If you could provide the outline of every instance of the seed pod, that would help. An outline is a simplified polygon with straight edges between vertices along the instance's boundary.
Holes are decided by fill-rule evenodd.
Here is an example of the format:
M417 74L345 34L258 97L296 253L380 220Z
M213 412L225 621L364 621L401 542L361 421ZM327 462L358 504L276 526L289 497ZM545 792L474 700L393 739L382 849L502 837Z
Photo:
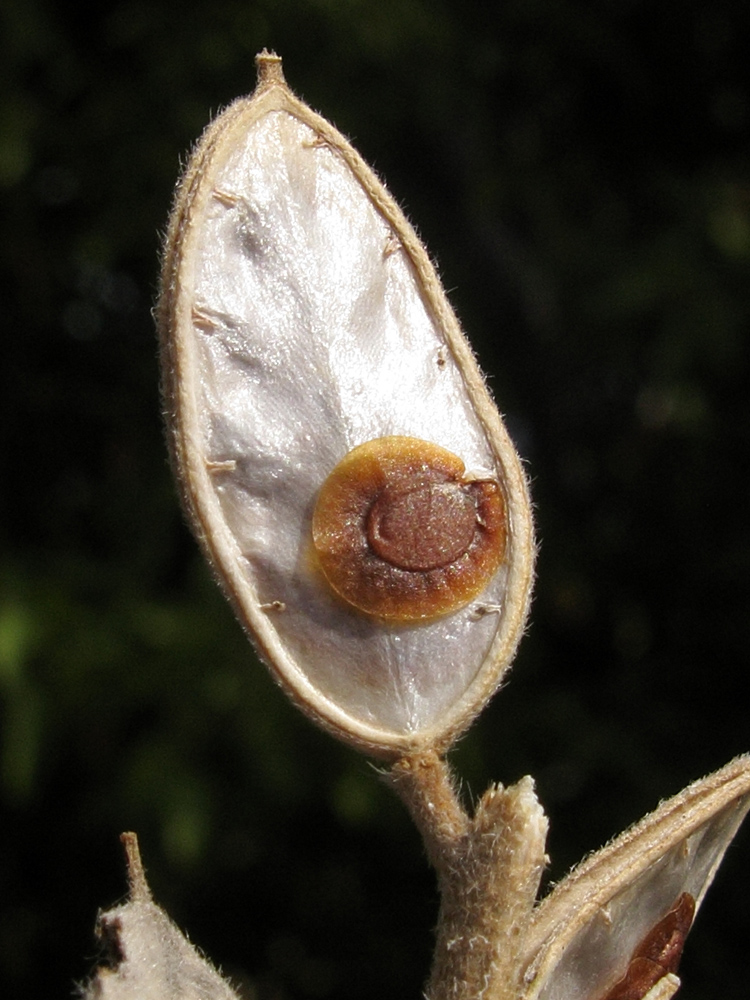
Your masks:
M173 457L193 527L234 607L276 677L300 707L337 735L371 752L390 757L432 746L443 748L466 726L497 687L523 631L530 591L534 549L527 491L521 466L426 252L389 194L341 134L288 91L277 56L262 53L256 93L231 105L206 131L179 186L166 246L159 311L165 391ZM417 439L411 446L412 481L398 475L359 516L368 552L394 571L389 577L370 572L369 597L353 596L337 575L322 539L346 536L340 513L326 501L328 476L383 438ZM430 456L452 453L453 471L435 472ZM405 592L394 587L394 575L408 582ZM312 513L320 496L315 537Z
M141 863L136 834L128 832L120 837L126 846L130 878L129 900L99 913L97 920L97 935L104 946L104 961L90 982L80 993L81 1000L189 1000L194 997L203 1000L239 1000L238 995L178 929L163 910L154 903Z
M688 787L596 853L584 860L536 907L523 948L524 985L520 1000L667 1000L680 984L675 975L686 935L728 847L750 808L750 757L744 756Z

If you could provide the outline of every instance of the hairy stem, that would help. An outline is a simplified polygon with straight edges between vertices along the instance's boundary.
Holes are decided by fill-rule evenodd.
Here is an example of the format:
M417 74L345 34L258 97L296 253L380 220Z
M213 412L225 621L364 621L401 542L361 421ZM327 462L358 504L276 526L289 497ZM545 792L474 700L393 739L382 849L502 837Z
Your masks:
M459 801L448 764L433 752L399 760L390 773L391 783L408 808L423 837L428 856L437 873L441 899L434 960L426 995L431 1000L516 1000L520 991L519 955L524 935L531 914L546 858L544 850L548 822L535 796L532 779L526 777L508 789L493 785L481 799L472 818L467 814Z

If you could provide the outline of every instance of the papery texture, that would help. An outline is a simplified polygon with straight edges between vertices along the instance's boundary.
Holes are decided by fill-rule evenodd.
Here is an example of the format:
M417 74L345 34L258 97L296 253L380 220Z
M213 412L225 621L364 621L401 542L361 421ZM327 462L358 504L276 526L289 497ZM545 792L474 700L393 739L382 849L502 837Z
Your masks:
M141 862L137 838L134 833L124 833L121 838L126 850L130 888L128 902L101 913L97 920L97 935L106 949L108 962L100 967L81 993L82 1000L238 1000L237 994L206 959L194 948L161 908L154 904Z
M110 967L101 968L82 994L83 1000L237 1000L237 995L220 975L196 950L171 921L164 911L151 902L133 901L105 912L99 918L100 932L119 959Z
M168 245L161 311L166 375L178 465L194 523L227 591L280 680L300 705L345 738L383 752L400 752L444 739L464 727L497 685L524 626L534 546L524 479L519 463L429 261L399 209L347 143L276 80L233 107L207 133L182 186ZM408 435L439 444L460 456L470 473L497 478L505 494L510 523L507 559L475 603L438 621L406 627L387 625L347 607L329 589L311 559L310 519L317 492L329 471L352 447L385 435Z
M697 910L731 841L750 807L750 758L742 757L701 781L693 784L581 864L539 906L525 945L527 967L524 1000L596 1000L626 972L633 950L686 892L694 898Z

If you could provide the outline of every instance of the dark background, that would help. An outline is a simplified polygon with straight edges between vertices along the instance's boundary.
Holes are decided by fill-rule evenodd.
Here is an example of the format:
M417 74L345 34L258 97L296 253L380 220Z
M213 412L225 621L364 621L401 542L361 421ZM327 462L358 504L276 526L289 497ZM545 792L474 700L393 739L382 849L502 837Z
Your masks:
M428 970L437 895L415 832L368 762L316 730L291 708L256 662L183 525L164 452L153 319L160 240L181 162L214 111L254 86L253 55L266 45L282 54L290 86L352 138L414 220L436 260L530 472L541 544L533 619L510 682L453 755L468 795L531 772L551 818L552 878L680 787L750 747L748 720L750 419L748 394L750 286L750 7L732 0L700 3L429 0L201 0L187 5L140 1L85 5L4 0L0 21L0 168L2 287L0 602L0 996L30 1000L67 996L95 963L94 916L125 893L119 831L137 830L156 897L201 946L258 1000L417 998ZM750 833L745 829L708 897L683 960L684 1000L746 1000L750 979Z

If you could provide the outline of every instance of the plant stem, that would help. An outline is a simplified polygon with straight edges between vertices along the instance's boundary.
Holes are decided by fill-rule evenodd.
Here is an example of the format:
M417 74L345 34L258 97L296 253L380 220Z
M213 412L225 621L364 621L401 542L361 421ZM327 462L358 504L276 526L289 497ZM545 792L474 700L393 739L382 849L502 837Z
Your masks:
M449 766L435 752L406 757L394 766L388 778L408 808L424 840L428 856L437 873L441 900L434 960L426 995L431 1000L516 1000L520 992L520 948L532 912L546 858L544 850L548 822L535 796L532 779L526 777L508 789L493 785L481 799L472 818L468 815L459 801Z

